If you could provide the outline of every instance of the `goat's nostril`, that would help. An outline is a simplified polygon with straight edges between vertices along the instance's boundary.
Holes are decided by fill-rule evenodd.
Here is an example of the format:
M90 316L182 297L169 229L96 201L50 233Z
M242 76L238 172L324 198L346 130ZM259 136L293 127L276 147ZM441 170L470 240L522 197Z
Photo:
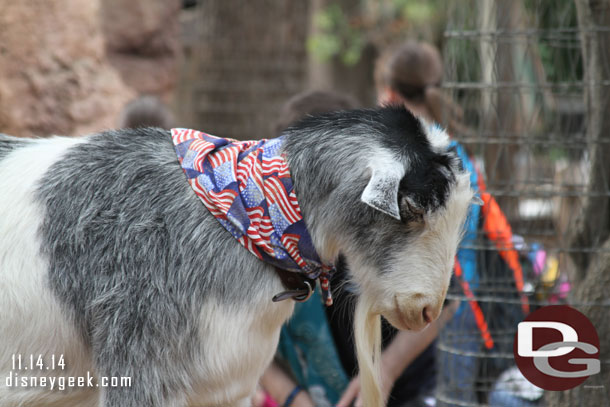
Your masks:
M432 319L430 316L429 311L427 307L424 307L422 312L423 318L423 320L426 322L424 323L429 323L433 320Z

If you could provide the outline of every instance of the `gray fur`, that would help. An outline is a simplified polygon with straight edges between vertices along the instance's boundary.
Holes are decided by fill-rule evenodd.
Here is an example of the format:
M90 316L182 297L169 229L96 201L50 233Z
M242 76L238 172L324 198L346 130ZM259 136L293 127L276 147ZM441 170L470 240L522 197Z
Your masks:
M132 388L114 388L107 392L106 406L161 406L168 395L183 392L189 385L189 361L193 359L200 343L197 321L204 300L212 298L220 302L230 301L236 308L248 303L249 293L260 288L273 272L235 242L234 238L212 217L190 188L176 158L169 132L159 129L139 129L104 133L90 138L88 142L73 147L65 159L52 166L40 185L38 195L46 208L42 230L44 254L50 259L49 284L79 325L85 342L91 346L100 375L134 377ZM233 269L248 270L248 273L233 273Z
M354 252L367 253L366 259L371 265L379 270L387 270L386 266L392 262L394 254L407 244L412 236L406 233L404 224L383 212L363 203L361 199L362 192L366 187L371 176L366 167L369 152L378 144L373 129L362 126L350 129L351 132L329 133L324 125L319 128L313 128L307 138L295 133L288 134L284 148L303 216L307 221L308 229L322 228L339 231L340 235L336 237L344 241L344 246L353 248ZM315 152L306 154L302 151Z
M353 133L349 135L343 134L338 141L332 137L290 138L286 144L287 159L294 181L295 188L304 218L308 220L308 228L314 229L323 227L332 230L340 231L338 238L344 241L344 246L352 247L355 252L368 253L367 260L381 271L387 269L386 265L391 263L394 254L407 244L409 236L405 234L405 225L390 216L363 203L360 198L368 182L370 175L365 167L367 146L371 142L363 131L361 134ZM307 144L318 142L317 154L302 156L295 152L308 148ZM339 152L331 147L340 142L345 148ZM351 173L350 177L346 178L345 173ZM308 188L315 184L318 188Z
M27 141L14 137L13 137L0 133L0 161L4 158L11 152L16 149L26 145Z

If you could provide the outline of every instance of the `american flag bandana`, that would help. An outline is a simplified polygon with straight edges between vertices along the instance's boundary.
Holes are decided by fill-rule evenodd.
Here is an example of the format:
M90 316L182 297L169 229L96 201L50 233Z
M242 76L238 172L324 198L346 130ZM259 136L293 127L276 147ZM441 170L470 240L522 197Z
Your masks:
M217 137L191 129L173 128L171 132L173 143L180 163L190 185L197 196L228 232L256 257L280 269L303 273L310 279L319 279L325 305L333 305L328 278L332 268L321 262L303 220L287 164L280 152L283 141L282 137L270 140L241 141Z

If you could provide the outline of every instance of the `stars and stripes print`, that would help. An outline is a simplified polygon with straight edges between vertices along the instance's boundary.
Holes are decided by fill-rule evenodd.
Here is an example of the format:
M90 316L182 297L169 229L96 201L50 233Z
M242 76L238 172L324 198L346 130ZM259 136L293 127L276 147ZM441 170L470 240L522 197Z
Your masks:
M268 140L242 141L218 137L192 129L173 128L171 134L178 159L193 190L213 216L249 251L259 259L281 269L304 273L308 278L320 280L323 296L327 305L332 305L328 279L332 267L322 264L313 246L312 240L304 223L286 160L281 155L282 138Z

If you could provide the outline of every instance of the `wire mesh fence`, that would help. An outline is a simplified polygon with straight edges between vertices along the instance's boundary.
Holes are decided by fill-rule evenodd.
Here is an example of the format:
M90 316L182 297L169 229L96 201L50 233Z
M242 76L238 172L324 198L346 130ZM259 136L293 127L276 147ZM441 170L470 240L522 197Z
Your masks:
M573 1L526 0L522 1L456 0L450 4L448 24L444 37L445 81L442 88L464 108L464 130L454 136L468 149L480 168L479 176L504 212L512 231L509 247L515 249L523 277L522 286L513 269L498 259L509 249L494 243L490 236L493 230L482 225L476 238L469 243L476 267L468 279L469 287L456 285L447 296L460 304L455 316L438 340L438 370L437 405L477 406L482 405L552 405L557 400L530 386L513 382L508 402L499 391L514 367L513 342L517 322L530 311L544 305L567 303L584 312L598 329L602 342L602 375L590 378L588 383L597 390L580 387L578 391L579 405L610 405L609 385L603 371L609 367L608 355L604 353L603 316L610 308L599 287L608 287L608 228L607 217L609 190L607 166L610 132L605 132L610 112L610 49L603 46L610 32L610 26L599 23L608 20L608 5L598 9L604 15L586 15L584 2ZM591 206L599 208L596 216Z
M303 89L305 83L307 66L305 45L308 26L309 2L288 2L266 1L260 3L241 0L229 2L217 0L206 0L199 5L198 34L195 50L197 63L192 94L194 125L218 136L242 139L255 139L274 136L271 131L279 108L287 99Z

